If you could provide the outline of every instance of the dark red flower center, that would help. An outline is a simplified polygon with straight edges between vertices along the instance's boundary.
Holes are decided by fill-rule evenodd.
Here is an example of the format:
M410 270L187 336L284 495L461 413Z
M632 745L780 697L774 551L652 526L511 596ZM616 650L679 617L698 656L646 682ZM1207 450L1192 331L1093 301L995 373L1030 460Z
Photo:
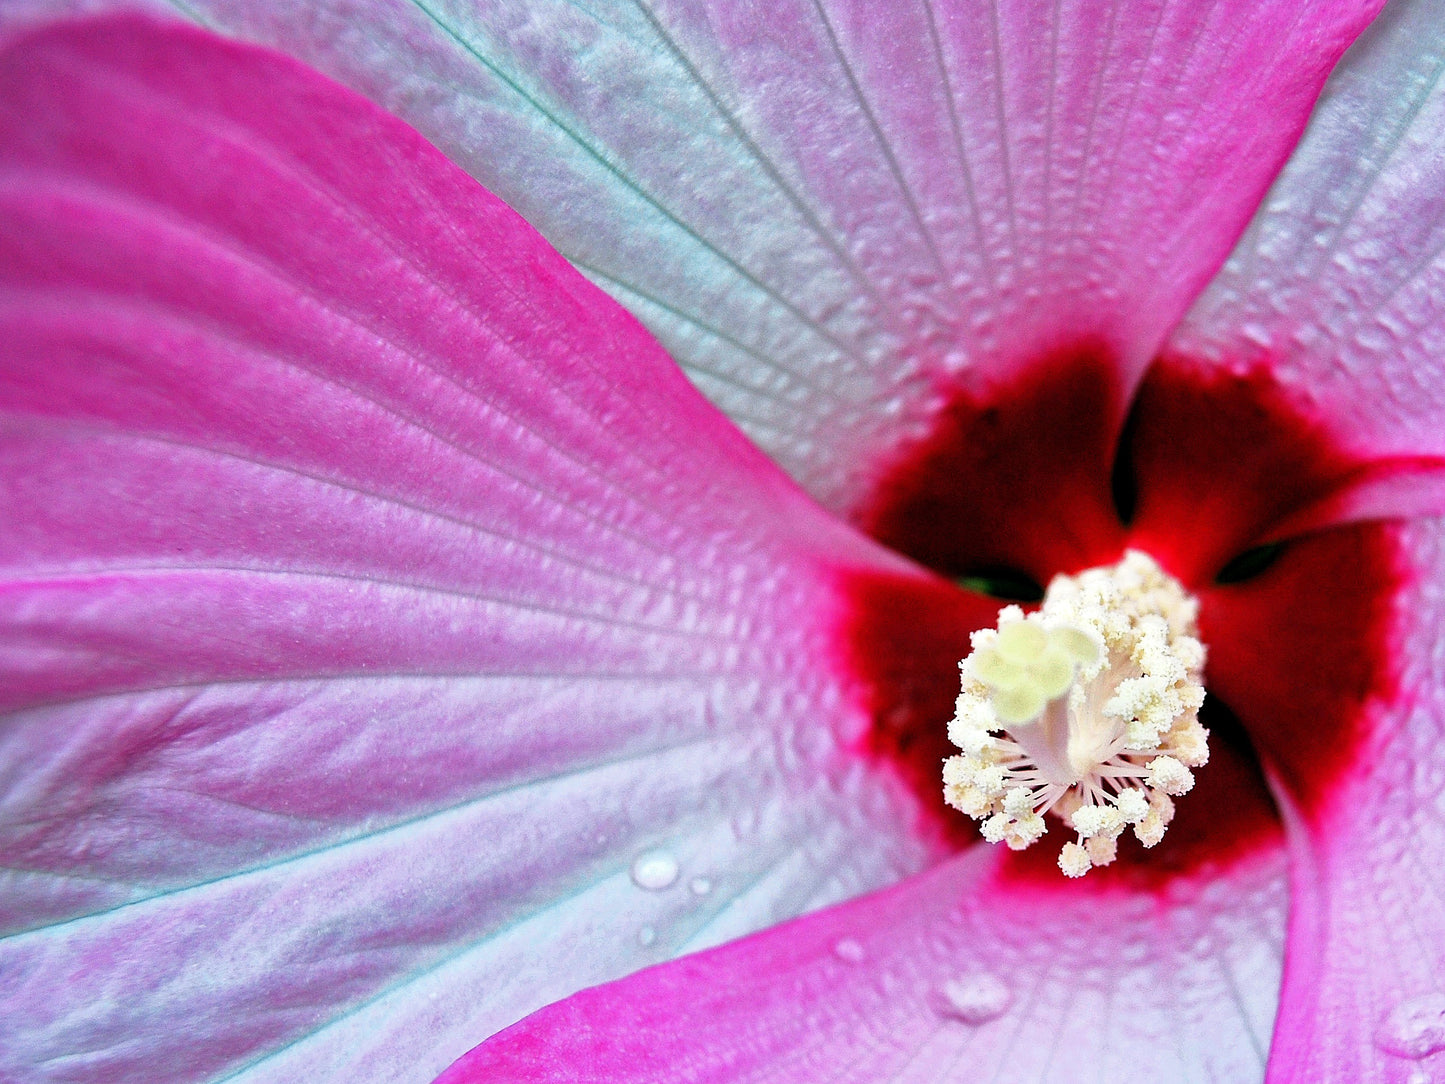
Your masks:
M1364 752L1363 704L1388 692L1387 618L1400 567L1388 530L1361 524L1275 540L1270 528L1346 484L1362 465L1341 452L1260 363L1224 372L1168 357L1155 361L1126 418L1115 369L1103 348L1086 344L1042 359L1007 385L956 393L930 435L893 464L857 519L874 537L940 574L933 580L854 575L848 578L844 651L874 720L865 752L903 776L929 812L928 829L959 845L974 839L972 822L942 803L940 764L954 750L945 735L971 630L993 624L1001 602L956 584L993 584L999 593L1035 597L1055 574L1116 562L1126 546L1146 550L1200 599L1209 698L1201 717L1212 732L1211 757L1161 845L1151 851L1125 845L1111 877L1146 880L1229 858L1276 838L1280 825L1260 768L1264 761L1307 814ZM1057 880L1052 848L1034 848L1019 855L1019 867Z

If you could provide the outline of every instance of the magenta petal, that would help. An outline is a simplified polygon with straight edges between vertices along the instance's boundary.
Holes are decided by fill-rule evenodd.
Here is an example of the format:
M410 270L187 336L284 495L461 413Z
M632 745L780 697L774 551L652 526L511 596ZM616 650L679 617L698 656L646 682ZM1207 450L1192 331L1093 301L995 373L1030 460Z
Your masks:
M1309 128L1240 244L1165 349L1174 354L1230 367L1266 365L1307 417L1316 417L1334 445L1370 467L1317 507L1304 509L1275 534L1295 533L1352 520L1445 512L1445 157L1445 86L1441 80L1441 37L1445 8L1438 0L1397 0L1346 55L1328 84Z
M0 765L0 1078L91 1079L429 1079L482 1036L575 989L895 880L932 854L908 826L916 801L839 751L869 724L829 672L840 568L918 575L828 518L699 396L637 322L583 279L519 218L398 121L291 61L191 32L127 20L57 29L0 54ZM628 871L652 848L677 865L667 884Z
M1288 960L1270 1067L1270 1081L1357 1081L1367 1084L1434 1079L1445 1067L1445 899L1440 872L1445 863L1445 775L1442 771L1445 725L1445 663L1441 650L1445 595L1445 522L1433 519L1397 529L1414 567L1395 608L1396 692L1385 701L1373 698L1360 707L1364 754L1324 801L1305 812L1285 787L1280 788L1292 850L1292 904Z
M325 0L303 4L190 0L212 24L291 52L399 113L505 200L650 327L697 381L763 448L831 508L859 514L902 447L920 439L960 389L974 392L1058 350L1095 342L1119 368L1121 396L1228 252L1296 140L1325 76L1381 0L1351 0L1302 9L1297 0L1217 0L1211 4L1090 0L1012 4L949 0L915 4L800 0L768 4L764 19L753 4L555 0L413 3L403 0Z
M588 1081L831 1084L941 1084L977 1081L1244 1081L1261 1077L1279 977L1279 942L1287 896L1280 850L1270 849L1214 878L1176 882L1165 895L1012 882L1001 876L997 853L981 848L906 883L695 957L664 964L549 1007L489 1040L443 1075L438 1084Z

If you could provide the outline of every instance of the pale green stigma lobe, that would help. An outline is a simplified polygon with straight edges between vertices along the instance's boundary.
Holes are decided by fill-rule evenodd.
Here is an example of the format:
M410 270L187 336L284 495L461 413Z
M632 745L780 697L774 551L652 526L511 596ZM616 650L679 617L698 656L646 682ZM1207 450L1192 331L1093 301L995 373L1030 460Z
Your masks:
M1081 630L1067 626L1044 628L1041 624L1024 620L1000 626L994 645L978 647L969 657L974 675L991 688L994 709L1003 723L1022 723L1037 717L1048 701L1063 694L1073 683L1077 665L1091 665L1097 661L1101 648L1095 640Z
M963 752L944 763L944 793L950 804L980 821L984 838L1022 850L1047 832L1044 814L1053 814L1074 830L1077 839L1064 845L1058 862L1065 875L1077 876L1114 860L1118 837L1129 826L1146 847L1158 843L1173 815L1173 799L1193 787L1192 769L1208 761L1207 732L1196 719L1203 697L1204 648L1197 638L1197 603L1147 555L1131 550L1118 564L1053 579L1039 612L1026 616L1017 605L1001 609L997 628L973 633L971 654L960 663L962 686L948 736Z

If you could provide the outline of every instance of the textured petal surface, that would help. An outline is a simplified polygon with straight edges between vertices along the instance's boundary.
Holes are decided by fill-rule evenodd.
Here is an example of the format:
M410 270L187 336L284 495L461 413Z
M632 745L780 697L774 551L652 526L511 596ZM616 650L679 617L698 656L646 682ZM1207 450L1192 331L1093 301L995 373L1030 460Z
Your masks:
M1215 364L1265 365L1342 449L1376 464L1347 487L1278 528L1282 535L1344 520L1445 510L1445 173L1445 4L1438 0L1396 0L1347 55L1328 84L1308 131L1228 263L1172 337L1166 351Z
M772 456L831 508L857 513L874 493L884 466L926 436L959 391L978 392L1052 350L1090 340L1122 369L1120 397L1224 258L1293 145L1328 70L1380 3L1363 0L1304 8L1293 0L988 2L927 0L882 5L851 0L790 0L760 8L735 2L339 0L302 4L192 0L183 6L219 28L289 50L404 117L521 213L585 272L642 318L699 384Z
M1005 876L999 852L984 847L896 887L703 954L654 968L549 1007L489 1041L453 1067L439 1084L537 1081L836 1082L916 1084L1059 1081L1072 1084L1259 1080L1279 979L1279 944L1286 901L1282 856L1276 848L1217 876L1175 882L1165 895L1061 884L1056 872L1050 887Z
M838 752L866 722L823 668L833 580L841 566L917 576L825 515L698 395L637 322L578 275L519 218L403 125L293 62L184 31L125 21L56 31L13 47L0 61L0 796L0 1077L40 1080L174 1080L429 1079L481 1037L565 993L894 880L929 858L899 787Z
M1368 756L1323 804L1288 817L1293 853L1293 887L1288 962L1269 1080L1409 1084L1436 1079L1445 1069L1445 892L1440 875L1445 852L1445 635L1445 523L1435 519L1398 529L1410 567L1411 586L1398 596L1394 616L1398 691L1389 702L1373 701L1362 719L1369 732ZM1287 778L1279 789L1288 813L1294 796Z

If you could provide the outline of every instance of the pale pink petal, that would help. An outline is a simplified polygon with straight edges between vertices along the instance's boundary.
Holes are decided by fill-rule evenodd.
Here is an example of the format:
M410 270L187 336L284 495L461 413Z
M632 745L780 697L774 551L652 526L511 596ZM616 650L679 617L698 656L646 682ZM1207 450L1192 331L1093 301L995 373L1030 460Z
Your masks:
M1445 158L1439 150L1445 138L1445 4L1437 0L1397 0L1346 56L1328 84L1306 134L1234 253L1165 348L1183 364L1267 369L1343 453L1374 466L1276 528L1278 537L1348 520L1445 511Z
M1292 906L1287 967L1270 1068L1270 1081L1357 1081L1363 1084L1417 1084L1445 1073L1445 891L1440 874L1445 858L1445 667L1440 630L1445 619L1445 523L1433 519L1397 529L1408 579L1393 608L1394 695L1371 698L1362 710L1363 754L1322 801L1296 793L1290 751L1276 751L1292 852Z
M888 774L843 753L871 722L839 686L833 646L843 572L923 579L826 516L698 394L637 322L578 275L519 218L398 121L288 60L184 31L128 20L58 30L0 55L0 746L0 1077L31 1080L148 1080L429 1079L482 1036L571 991L895 880L939 853L914 824L918 803ZM633 861L651 849L666 854L632 877Z
M997 851L981 848L894 888L684 960L665 964L546 1008L479 1047L440 1078L439 1084L592 1081L817 1084L941 1084L1008 1081L1108 1084L1115 1081L1238 1082L1261 1078L1279 979L1279 942L1287 900L1282 855L1276 846L1220 872L1177 880L1167 891L1093 890L1087 885L1010 879Z
M1330 67L1381 4L1373 0L1304 7L1294 0L978 2L974 0L790 0L760 8L727 0L652 2L328 0L304 4L200 0L185 6L216 27L290 51L403 116L525 216L586 273L636 313L698 382L766 451L831 508L864 515L886 466L927 434L948 400L978 391L1060 349L1091 342L1118 372L1111 430L1134 378L1221 262L1291 149Z

